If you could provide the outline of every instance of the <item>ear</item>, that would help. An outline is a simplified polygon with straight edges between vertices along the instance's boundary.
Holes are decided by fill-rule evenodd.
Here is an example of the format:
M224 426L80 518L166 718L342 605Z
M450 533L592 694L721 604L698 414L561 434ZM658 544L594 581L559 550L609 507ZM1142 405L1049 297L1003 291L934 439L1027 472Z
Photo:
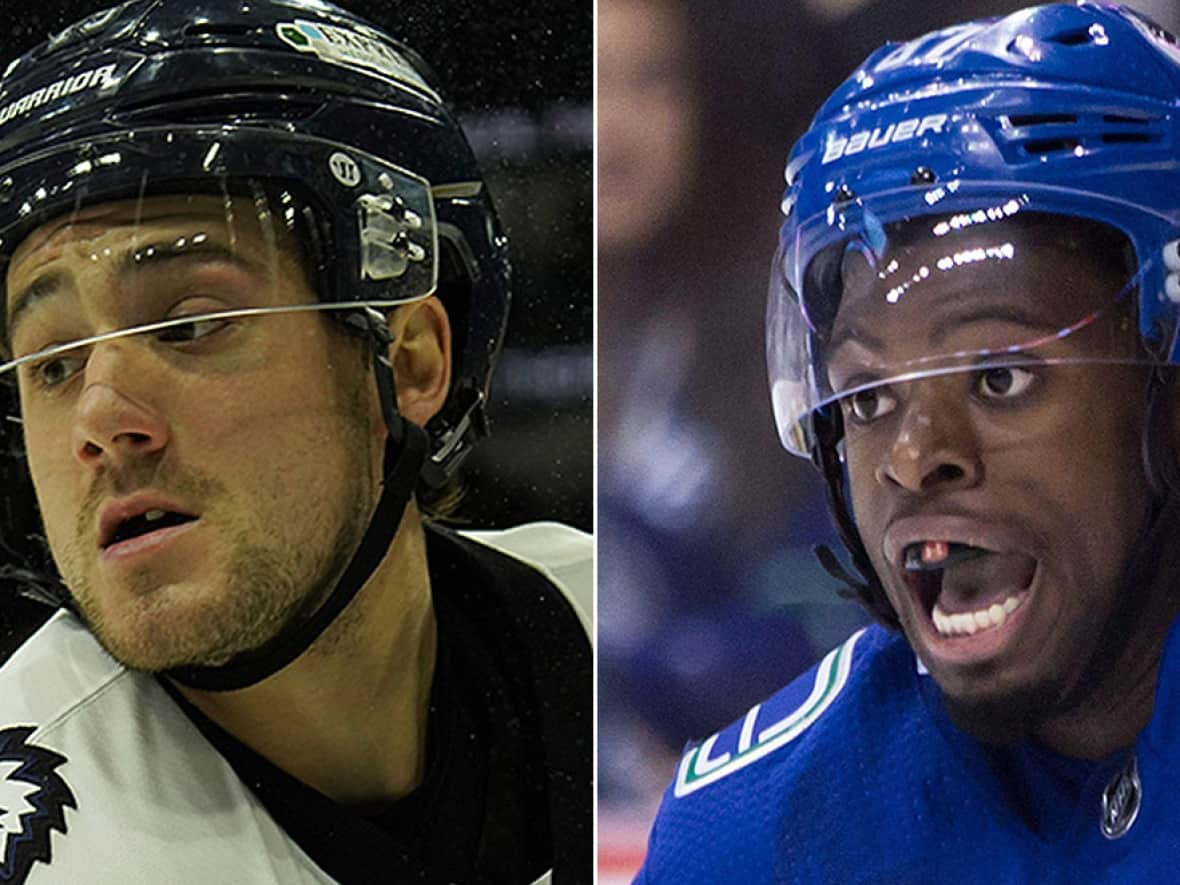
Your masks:
M394 311L390 321L390 328L393 338L389 351L389 358L394 368L399 413L422 427L441 409L449 392L451 376L451 331L447 314L439 299L433 296L425 300L401 306Z

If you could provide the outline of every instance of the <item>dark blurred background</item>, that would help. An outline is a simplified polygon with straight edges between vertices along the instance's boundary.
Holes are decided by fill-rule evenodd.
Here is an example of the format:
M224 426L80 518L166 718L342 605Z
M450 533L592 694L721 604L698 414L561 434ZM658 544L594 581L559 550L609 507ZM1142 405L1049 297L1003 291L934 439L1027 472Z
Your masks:
M491 389L492 436L479 446L464 467L465 495L456 517L461 527L500 528L538 519L556 519L590 531L593 522L592 179L593 110L592 105L592 0L472 0L443 4L422 0L343 0L337 4L359 14L416 49L435 70L443 92L458 113L479 158L511 244L514 271L513 300L505 349ZM114 4L101 0L0 0L0 9L9 24L0 45L0 71L11 60L81 17ZM17 641L43 614L18 602L0 600L0 649Z
M705 738L790 681L866 620L857 607L835 595L836 583L813 561L811 545L834 542L817 472L781 448L773 423L765 367L763 326L768 272L776 241L786 155L822 101L875 49L888 40L902 41L957 22L1015 11L1032 3L1017 0L598 0L598 445L600 884L626 883L642 856L648 825L685 742ZM1174 30L1180 25L1178 0L1130 0L1132 5Z

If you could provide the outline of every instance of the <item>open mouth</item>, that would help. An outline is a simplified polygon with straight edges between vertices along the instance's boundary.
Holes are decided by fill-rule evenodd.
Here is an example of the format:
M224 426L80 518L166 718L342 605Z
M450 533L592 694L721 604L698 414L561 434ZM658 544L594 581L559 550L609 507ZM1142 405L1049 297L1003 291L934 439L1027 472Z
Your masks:
M158 509L152 509L120 521L102 546L105 549L120 543L134 539L153 532L194 521L196 517L190 514Z
M905 580L918 597L939 635L945 637L969 636L1001 627L1026 600L1037 569L1037 560L1023 553L995 551L967 544L940 540L927 540L909 544L903 550L902 563Z

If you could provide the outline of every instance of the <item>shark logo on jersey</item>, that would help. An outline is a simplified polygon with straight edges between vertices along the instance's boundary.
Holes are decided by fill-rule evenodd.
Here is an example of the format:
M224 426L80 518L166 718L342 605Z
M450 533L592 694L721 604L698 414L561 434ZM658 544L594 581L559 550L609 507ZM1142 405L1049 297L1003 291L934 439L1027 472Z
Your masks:
M27 742L33 727L16 727L0 730L0 883L23 883L35 861L49 863L51 858L50 839L52 829L64 834L67 830L64 811L66 807L77 809L75 797L56 769L68 760L64 756Z

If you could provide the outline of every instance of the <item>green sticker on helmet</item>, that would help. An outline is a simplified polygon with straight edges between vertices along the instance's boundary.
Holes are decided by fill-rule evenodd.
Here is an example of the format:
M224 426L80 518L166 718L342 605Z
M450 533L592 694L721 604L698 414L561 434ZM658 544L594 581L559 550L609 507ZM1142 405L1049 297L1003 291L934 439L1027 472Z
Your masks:
M432 89L404 56L386 42L349 28L304 20L292 22L278 23L276 33L281 40L299 52L310 53L327 63L365 71L410 87L437 102L441 102L440 96Z

